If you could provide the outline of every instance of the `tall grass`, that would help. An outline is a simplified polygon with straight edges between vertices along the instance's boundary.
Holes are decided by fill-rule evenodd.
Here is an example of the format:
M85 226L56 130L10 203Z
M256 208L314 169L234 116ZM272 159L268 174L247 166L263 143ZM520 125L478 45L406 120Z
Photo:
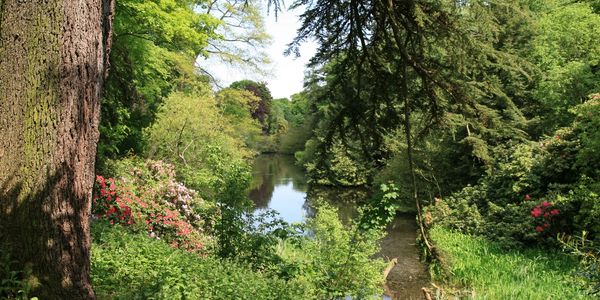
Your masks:
M443 261L448 272L444 275L438 273L436 279L444 281L444 285L460 289L466 289L470 292L457 293L467 298L489 299L590 299L590 296L585 294L572 276L577 266L577 261L564 253L541 249L505 250L498 244L479 237L470 236L450 231L441 227L435 227L431 232L431 236L440 251Z

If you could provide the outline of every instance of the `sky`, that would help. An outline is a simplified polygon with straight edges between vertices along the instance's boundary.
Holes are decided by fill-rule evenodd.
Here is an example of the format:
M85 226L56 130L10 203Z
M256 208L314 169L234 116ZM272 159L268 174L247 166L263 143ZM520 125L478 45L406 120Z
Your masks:
M271 7L271 12L267 15L265 8L265 28L267 32L272 38L272 43L266 50L270 57L272 64L265 67L269 70L269 75L261 76L221 63L213 62L209 60L208 64L205 68L217 79L222 87L229 86L232 82L244 79L249 79L257 81L264 81L271 92L273 98L288 98L292 95L299 92L303 89L303 83L305 66L316 51L316 44L312 42L307 42L302 45L300 49L301 57L297 58L293 54L289 56L283 56L286 45L292 41L300 24L297 16L302 12L301 10L289 11L285 10L278 13L277 21ZM201 62L203 66L208 62Z
M284 11L279 14L276 21L273 12L266 17L266 29L273 39L273 44L269 47L268 52L273 62L271 67L274 71L272 75L266 81L271 92L274 98L279 98L288 97L295 93L300 92L303 88L303 83L305 66L316 51L316 44L312 42L305 43L301 46L300 51L301 57L297 58L293 55L287 56L283 55L287 44L291 42L296 35L296 31L300 24L297 16L302 11Z

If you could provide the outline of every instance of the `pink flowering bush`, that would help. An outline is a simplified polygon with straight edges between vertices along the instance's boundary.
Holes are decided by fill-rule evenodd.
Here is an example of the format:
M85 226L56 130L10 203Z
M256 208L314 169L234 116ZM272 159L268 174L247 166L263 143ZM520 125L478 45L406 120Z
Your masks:
M92 210L95 217L106 219L112 224L132 225L132 230L145 230L150 238L162 239L174 247L196 252L204 252L207 246L212 244L212 240L207 232L212 231L217 211L216 207L201 198L196 191L188 188L176 180L173 166L160 161L128 159L113 163L119 179L97 177Z

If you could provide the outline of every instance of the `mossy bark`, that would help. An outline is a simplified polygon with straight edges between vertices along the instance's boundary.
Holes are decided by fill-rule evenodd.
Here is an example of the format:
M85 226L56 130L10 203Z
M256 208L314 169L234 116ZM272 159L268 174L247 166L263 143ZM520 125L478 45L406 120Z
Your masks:
M3 135L0 139L0 242L8 248L21 267L32 271L28 281L34 286L33 294L43 299L87 299L94 298L90 280L90 243L89 226L92 184L94 180L94 165L98 132L100 94L105 75L109 45L112 2L107 0L1 0L0 5L0 131Z

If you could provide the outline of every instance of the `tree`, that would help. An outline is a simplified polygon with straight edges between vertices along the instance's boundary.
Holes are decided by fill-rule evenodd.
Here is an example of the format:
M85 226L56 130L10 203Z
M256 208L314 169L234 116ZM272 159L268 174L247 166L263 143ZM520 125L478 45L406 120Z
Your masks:
M268 122L267 124L269 114L270 114L272 103L273 98L270 91L264 82L257 82L250 80L242 80L234 82L230 85L231 88L241 90L245 90L250 92L256 97L260 98L260 101L256 107L252 109L251 113L253 118L257 120L262 124L263 128L263 133L269 133Z
M259 101L248 92L235 90L222 91L215 97L207 84L203 93L186 94L179 92L170 94L157 114L157 121L145 131L149 137L148 156L175 164L181 179L189 186L199 191L206 200L216 197L214 191L224 184L222 177L232 168L253 155L245 145L252 142L254 136L259 136L261 132L259 123L251 118L248 106Z
M591 29L600 27L600 15L594 12L592 7L587 3L574 3L570 1L557 1L556 5L549 5L543 9L536 24L539 32L531 41L529 56L542 71L537 81L537 85L533 91L533 99L525 109L532 119L532 134L536 136L551 134L558 128L569 125L574 118L569 109L584 102L590 94L600 90L600 45L598 41L600 37L600 31Z
M100 108L99 98L107 69L114 2L109 0L69 1L65 0L29 1L3 0L0 4L0 129L4 133L0 143L0 243L7 247L19 266L31 270L27 280L33 287L34 293L44 299L94 299L94 294L90 281L90 241L89 226L92 185L94 181L94 168Z
M482 124L484 128L491 124L489 115L507 124L522 117L517 113L504 113L516 109L511 98L504 94L497 79L487 71L493 69L509 74L523 73L515 56L496 49L493 44L498 40L498 24L495 7L515 9L498 1L409 1L387 0L359 1L324 1L297 0L292 7L306 6L306 11L301 15L302 25L287 52L298 54L298 45L312 37L320 44L311 64L315 66L322 66L328 71L321 81L330 86L322 98L332 104L329 108L329 123L319 143L318 156L326 157L340 140L348 148L352 147L350 139L356 141L365 159L376 164L385 161L387 154L383 147L386 134L402 125L412 193L420 220L420 204L416 180L414 156L415 146L432 128L449 123L453 114L460 114L468 131L470 123ZM505 70L520 70L514 73Z
M262 67L270 62L268 55L265 51L266 47L271 43L270 37L265 31L262 13L261 0L209 0L205 7L206 14L213 16L221 22L216 30L219 36L208 41L209 45L207 51L215 61L223 62L231 65L263 74L265 73ZM209 74L208 70L201 69L204 73Z
M142 131L153 123L158 109L168 95L174 91L187 91L195 88L202 79L193 65L198 55L208 55L206 49L209 39L219 38L215 32L219 24L218 20L207 14L198 11L203 1L183 1L161 0L144 1L138 0L117 0L114 22L114 39L111 54L112 69L106 84L102 108L101 135L98 150L99 163L105 157L115 158L132 152L138 154L143 152L145 138Z

